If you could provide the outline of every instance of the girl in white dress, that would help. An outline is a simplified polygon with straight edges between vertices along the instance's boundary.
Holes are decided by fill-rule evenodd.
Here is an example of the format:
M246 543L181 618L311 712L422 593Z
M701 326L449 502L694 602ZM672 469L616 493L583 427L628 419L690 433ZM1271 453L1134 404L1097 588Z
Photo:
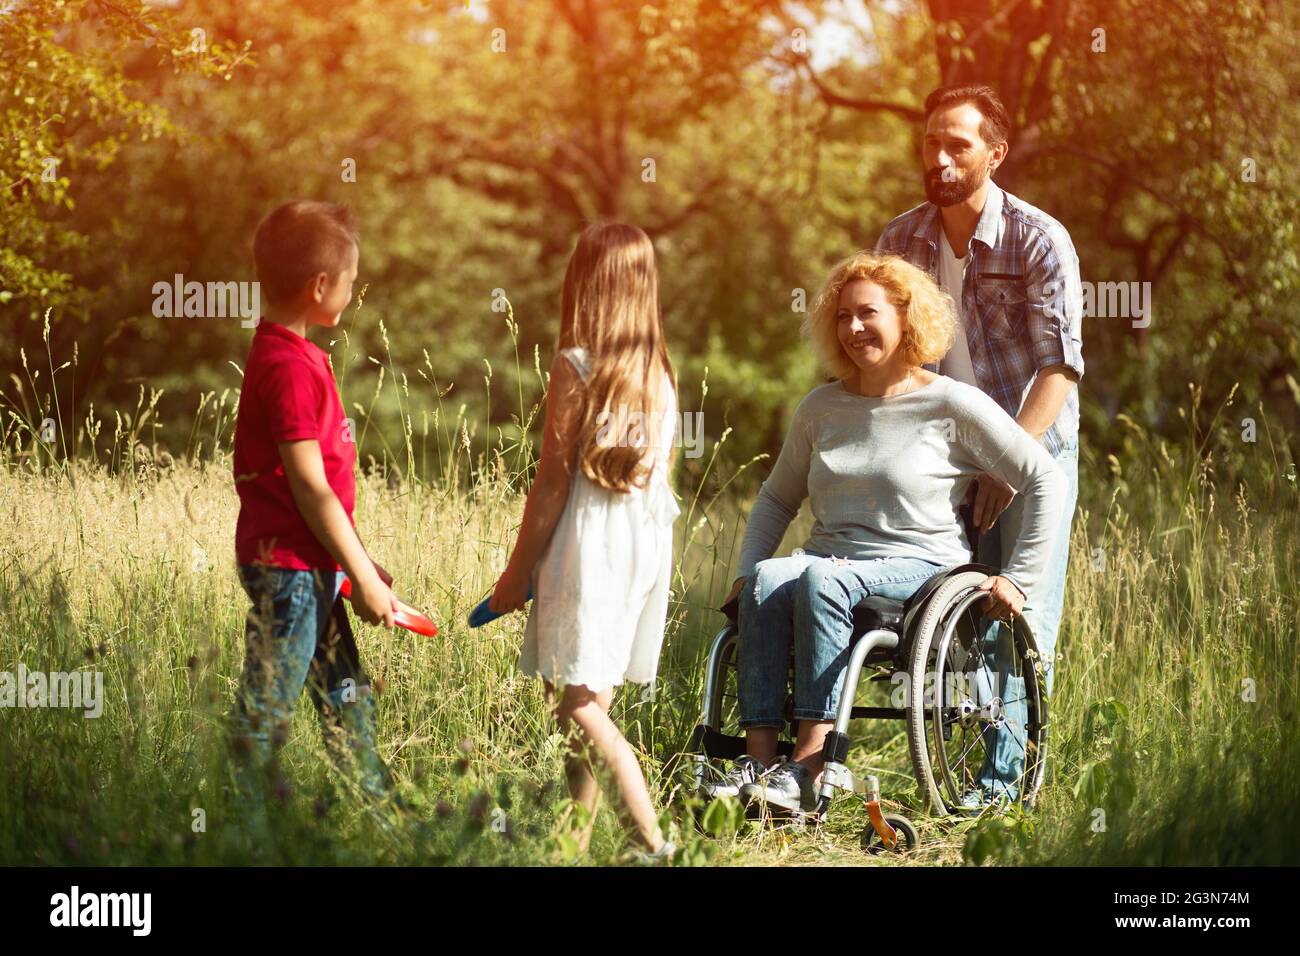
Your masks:
M669 483L677 415L674 374L665 347L659 310L657 270L652 245L642 229L622 224L597 224L583 231L564 277L559 353L551 366L544 437L539 468L526 502L518 540L488 606L498 614L524 607L530 586L534 593L519 666L524 672L542 677L562 730L572 735L565 771L571 795L594 815L599 792L592 770L593 759L611 772L636 840L661 859L674 851L660 833L646 784L633 750L608 715L613 687L628 681L650 684L655 678L667 613L672 564L673 522L680 512Z

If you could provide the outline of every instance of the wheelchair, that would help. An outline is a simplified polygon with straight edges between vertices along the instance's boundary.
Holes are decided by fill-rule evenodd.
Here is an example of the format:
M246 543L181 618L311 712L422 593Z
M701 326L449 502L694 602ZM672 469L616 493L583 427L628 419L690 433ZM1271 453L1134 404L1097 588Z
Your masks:
M998 658L990 649L988 622L978 607L988 595L977 587L996 570L974 562L937 571L905 602L868 594L853 610L854 622L834 726L825 739L823 772L814 809L804 819L822 823L839 791L863 797L870 822L861 839L867 851L905 851L919 844L917 829L906 817L882 813L879 780L874 773L857 774L847 766L852 719L904 721L912 767L922 798L936 816L969 814L962 797L977 787L977 777L1012 704L1023 704L1024 742L1012 738L1011 757L1019 766L1013 798L1030 808L1038 794L1046 769L1048 718L1044 674L1035 640L1022 614L1000 626ZM736 722L736 665L739 636L734 608L729 608L728 622L713 640L708 655L701 714L687 750L693 786L697 792L745 751L745 739ZM890 706L857 706L856 698L865 674L868 683L887 682L894 690ZM778 754L790 757L797 731L789 696L785 709L790 738L778 741Z

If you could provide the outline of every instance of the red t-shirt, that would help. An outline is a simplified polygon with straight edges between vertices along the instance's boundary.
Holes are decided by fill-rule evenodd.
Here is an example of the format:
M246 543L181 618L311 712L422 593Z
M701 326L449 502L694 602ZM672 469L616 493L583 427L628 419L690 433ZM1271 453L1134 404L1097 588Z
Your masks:
M339 570L339 565L317 539L296 507L276 443L314 438L319 442L326 479L351 521L354 507L356 451L326 352L283 326L263 320L256 329L246 364L234 438L234 477L241 504L236 527L236 558L240 564L262 563L281 568Z

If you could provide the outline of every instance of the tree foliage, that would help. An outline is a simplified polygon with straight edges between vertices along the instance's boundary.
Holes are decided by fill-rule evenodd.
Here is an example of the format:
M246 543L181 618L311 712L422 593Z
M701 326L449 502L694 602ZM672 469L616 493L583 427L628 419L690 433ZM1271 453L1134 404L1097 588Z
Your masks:
M348 316L334 353L349 388L370 389L375 359L415 379L417 368L478 419L509 427L521 393L538 395L534 348L544 368L554 339L565 258L586 222L612 217L642 224L658 247L667 331L683 383L682 409L699 408L707 366L706 433L715 438L729 425L736 460L779 446L786 410L821 377L798 335L800 301L810 301L832 261L873 242L889 218L920 201L920 108L925 92L941 81L987 80L1004 94L1016 123L1003 184L1066 223L1080 252L1085 280L1152 282L1155 311L1149 328L1097 317L1085 326L1085 403L1093 440L1105 447L1105 425L1119 410L1159 428L1192 381L1205 384L1208 407L1240 381L1246 394L1295 424L1296 186L1285 170L1296 127L1293 12L1263 0L1218 5L1207 0L983 0L861 4L772 0L449 0L430 2L176 0L165 7L131 2L24 0L0 5L0 171L0 310L9 333L0 353L12 368L20 350L43 351L43 315L51 309L50 351L79 361L58 381L102 411L133 405L142 384L167 389L158 412L166 422L187 422L198 392L236 387L248 334L235 320L155 318L152 286L177 274L200 281L251 280L249 238L260 216L283 199L306 195L351 203L361 216L364 309ZM520 378L516 373L501 297L519 322ZM487 360L497 381L482 389Z

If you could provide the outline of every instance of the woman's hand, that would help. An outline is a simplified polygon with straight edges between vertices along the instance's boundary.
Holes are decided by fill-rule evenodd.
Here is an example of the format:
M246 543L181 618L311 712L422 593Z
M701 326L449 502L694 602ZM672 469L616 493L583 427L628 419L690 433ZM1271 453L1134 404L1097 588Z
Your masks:
M526 604L531 581L529 576L517 572L509 566L497 583L489 602L490 609L497 614L503 614L519 610Z
M1025 601L1025 597L1018 587L1005 577L999 575L987 577L978 589L989 592L989 596L984 603L983 608L985 614L993 619L1009 621L1022 613Z

